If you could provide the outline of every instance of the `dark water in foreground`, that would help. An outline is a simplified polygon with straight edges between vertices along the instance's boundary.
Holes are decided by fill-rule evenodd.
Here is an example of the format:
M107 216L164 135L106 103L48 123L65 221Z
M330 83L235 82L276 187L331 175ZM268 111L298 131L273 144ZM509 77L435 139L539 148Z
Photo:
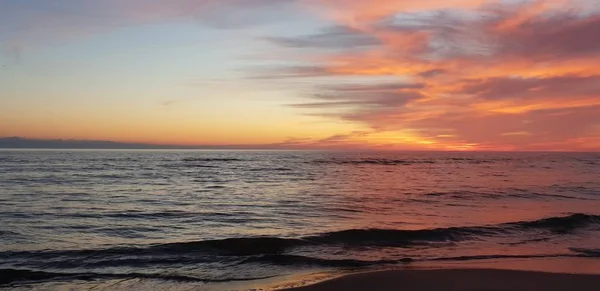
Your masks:
M329 271L407 265L423 262L440 262L567 257L600 258L600 154L572 153L386 153L211 151L0 151L0 287L51 289L64 284L81 284L86 287L130 284L128 289L171 281L208 289L234 282L239 286L250 285L255 280L305 272Z

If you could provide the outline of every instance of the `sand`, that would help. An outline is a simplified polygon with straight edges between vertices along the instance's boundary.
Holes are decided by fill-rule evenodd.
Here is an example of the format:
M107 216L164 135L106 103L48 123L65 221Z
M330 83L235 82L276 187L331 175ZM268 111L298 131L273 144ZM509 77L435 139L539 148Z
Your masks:
M361 291L365 290L382 291L436 291L440 290L451 291L563 291L600 291L600 275L566 274L525 271L483 269L432 269L430 270L396 270L353 274L308 286L286 289L292 291Z

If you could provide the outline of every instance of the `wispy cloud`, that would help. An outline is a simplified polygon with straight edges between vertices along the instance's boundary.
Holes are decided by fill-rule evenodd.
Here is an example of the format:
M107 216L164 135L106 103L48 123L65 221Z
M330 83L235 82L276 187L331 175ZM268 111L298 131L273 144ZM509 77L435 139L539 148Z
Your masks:
M167 107L183 102L183 100L181 99L169 99L171 100L167 100L160 102L160 105Z
M199 24L220 28L233 28L246 27L276 20L281 20L281 11L291 11L296 0L172 0L166 1L144 0L105 0L101 1L85 0L37 1L3 0L0 4L2 8L0 12L0 44L9 48L16 46L24 48L34 45L66 41L113 31L123 27L142 25L177 20L189 19L195 21Z
M551 148L557 144L575 149L597 149L598 142L585 143L581 141L594 141L600 134L597 129L600 112L600 70L596 65L600 60L600 38L596 37L600 27L600 10L591 8L589 0L531 1L344 1L345 6L334 0L311 3L312 7L338 23L334 27L347 26L352 35L346 45L335 46L330 43L343 43L348 36L332 34L325 41L323 35L273 41L284 49L316 49L313 61L304 65L273 69L269 74L259 73L275 79L283 77L308 78L317 84L308 98L313 100L293 106L316 113L365 124L379 131L413 129L417 137L443 148L449 144L504 149ZM393 84L377 84L381 77L396 77L408 86ZM350 76L361 79L358 85L341 81ZM451 133L442 133L439 129L452 129ZM330 82L330 86L321 86L322 82Z
M361 124L371 130L338 135L319 141L292 140L288 143L381 145L386 144L446 149L566 149L599 150L600 146L600 46L600 9L596 0L383 0L377 1L355 0L178 0L166 1L144 0L82 0L36 1L0 0L0 44L15 60L30 46L71 40L116 30L125 27L188 19L200 25L226 29L244 27L285 20L291 12L300 9L322 17L330 24L311 33L285 33L287 28L281 28L278 36L263 35L260 39L271 45L275 52L262 67L251 69L255 81L302 83L301 97L306 101L287 105L298 109L300 113L324 116ZM166 107L173 101L164 101Z
M320 32L316 34L294 37L268 37L265 39L279 46L298 49L302 48L309 49L342 49L347 50L353 48L362 48L380 45L381 41L377 38L363 31L348 26L340 25L337 25L325 28Z

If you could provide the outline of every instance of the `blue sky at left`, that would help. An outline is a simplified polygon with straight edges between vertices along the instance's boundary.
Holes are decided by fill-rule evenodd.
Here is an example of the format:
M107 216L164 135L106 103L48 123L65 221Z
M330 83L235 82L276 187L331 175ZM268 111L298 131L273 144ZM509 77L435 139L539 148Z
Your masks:
M205 12L200 8L196 13L172 10L185 9L185 5L160 5L147 16L137 10L135 5L120 7L115 0L102 6L101 1L26 1L2 1L3 26L1 40L4 45L1 57L3 67L0 87L3 129L0 135L52 138L106 139L163 143L209 143L214 144L279 142L297 136L323 138L348 129L347 123L333 123L300 114L295 109L280 105L297 102L298 95L279 86L270 86L268 81L257 81L247 74L249 69L263 63L277 64L278 60L271 57L275 49L264 38L268 36L284 36L308 34L326 23L297 6L282 6L286 13L258 13L254 7L245 16L230 12L240 7L217 7ZM224 13L207 17L205 13ZM150 3L159 1L136 1Z

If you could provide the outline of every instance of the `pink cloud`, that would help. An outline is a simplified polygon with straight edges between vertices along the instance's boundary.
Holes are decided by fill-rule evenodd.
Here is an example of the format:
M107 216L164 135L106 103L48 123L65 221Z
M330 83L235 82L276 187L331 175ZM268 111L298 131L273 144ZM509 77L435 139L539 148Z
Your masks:
M361 76L360 85L344 84L336 89L316 87L313 101L295 106L309 112L365 124L378 131L413 130L425 141L436 143L441 148L450 143L466 143L488 148L535 149L550 149L554 145L576 149L599 150L597 140L600 135L600 70L595 64L600 63L600 38L596 37L600 27L600 11L587 9L585 1L555 1L557 2L533 1L509 4L499 2L465 1L451 9L439 9L453 6L453 1L431 3L431 7L408 7L404 1L385 1L381 7L377 3L355 2L342 8L343 14L355 16L343 24L350 27L347 31L358 36L355 43L349 42L347 50L324 51L302 70L296 67L278 68L273 77L324 78L333 85L337 79ZM309 36L278 43L286 49L320 48L322 39ZM413 88L379 87L377 79L383 76L395 77L420 86ZM327 36L328 43L335 43L337 38L349 39L332 33ZM373 81L372 88L361 87ZM365 38L379 41L363 42ZM506 134L517 132L528 134Z

